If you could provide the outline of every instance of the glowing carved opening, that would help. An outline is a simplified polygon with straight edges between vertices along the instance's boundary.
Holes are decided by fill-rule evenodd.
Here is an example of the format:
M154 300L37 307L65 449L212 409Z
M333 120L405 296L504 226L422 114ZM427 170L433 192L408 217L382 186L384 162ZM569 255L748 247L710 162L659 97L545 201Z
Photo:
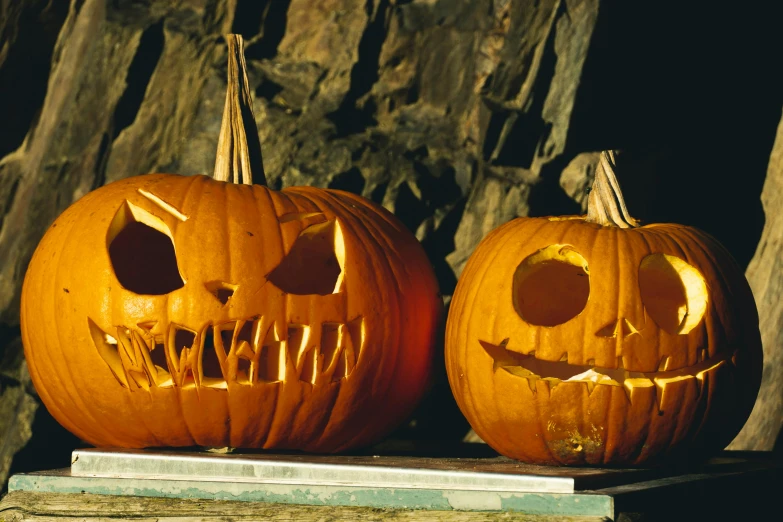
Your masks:
M164 295L184 286L184 282L179 271L171 232L168 227L162 220L142 209L126 201L120 208L110 224L107 237L107 242L110 260L116 276L121 285L126 289L137 294Z
M342 285L344 271L345 247L342 233L337 220L310 226L301 232L290 251L278 266L268 276L268 280L286 293L298 295L325 295L339 292Z
M223 305L227 304L229 300L233 296L239 286L219 281L212 281L205 283L205 286L209 292L213 294Z
M661 368L652 372L634 372L621 367L615 368L605 368L595 367L592 359L585 365L580 365L536 359L534 355L525 355L506 349L508 338L497 344L482 341L478 341L493 361L493 371L503 370L513 375L527 379L532 391L536 391L534 381L541 379L549 381L552 387L564 382L586 382L590 391L597 384L624 386L629 394L634 387L651 387L655 384L661 386L666 383L691 378L703 380L703 374L731 360L734 354L726 352L702 360L693 365L675 370Z
M687 334L700 322L707 308L708 296L707 286L702 276L696 269L680 258L659 253L646 256L642 261L639 270L639 280L641 299L650 316L660 328L671 334Z
M553 326L561 324L578 315L584 308L587 303L590 290L588 265L586 260L570 246L555 244L540 250L524 259L517 268L513 277L513 304L520 317L530 324L542 326Z
M98 353L119 383L132 391L156 386L160 388L201 386L227 390L229 381L252 386L256 384L284 381L290 377L316 386L349 378L359 359L366 340L365 324L361 315L346 323L328 322L314 326L299 324L278 325L277 323L267 324L261 316L255 316L248 319L204 326L200 332L175 324L170 324L166 335L153 335L145 328L153 326L154 321L148 321L136 331L121 326L112 330L117 337L107 334L93 321L88 319L89 332ZM320 342L314 337L312 328L320 328ZM284 340L279 331L288 331Z
M127 388L128 384L120 356L118 352L118 344L115 338L107 334L90 319L88 317L88 322L89 330L95 346L99 354L111 371L115 377L123 386Z
M208 326L203 333L203 343L201 356L202 374L202 381L204 385L212 387L224 384L225 382L221 365L214 339L214 328Z

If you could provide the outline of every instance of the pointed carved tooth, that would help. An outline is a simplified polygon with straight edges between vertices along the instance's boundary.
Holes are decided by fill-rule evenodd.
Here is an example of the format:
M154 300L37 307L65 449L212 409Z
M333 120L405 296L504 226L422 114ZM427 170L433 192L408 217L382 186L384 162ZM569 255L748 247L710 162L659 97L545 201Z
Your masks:
M212 338L215 350L222 372L225 377L226 374L226 362L227 354L222 338L221 334L221 330L219 326L216 325L211 327L212 329Z
M696 375L695 382L697 386L699 395L700 398L702 394L703 393L705 380L704 381L704 376L703 372L701 372Z
M243 357L249 360L254 359L255 353L250 345L246 340L242 340L238 342L236 352L236 356Z
M199 343L196 348L198 352L197 359L199 379L202 385L210 388L221 389L227 389L226 378L226 355L223 349L220 339L220 332L218 328L208 323L204 326L199 334Z
M138 323L137 326L143 330L147 332L149 332L157 325L158 321L146 321Z
M559 360L561 362L568 362L568 352L564 352L561 356Z
M695 378L691 375L680 375L680 376L665 378L653 378L657 391L656 398L658 405L659 414L662 414L663 410L663 405L666 401L667 393L667 389L671 384Z
M151 336L146 339L139 333L133 330L132 335L132 340L138 361L139 361L141 368L147 374L151 381L154 381L157 371L152 361L150 354L151 349L150 346L154 347L154 341Z
M258 317L253 321L251 334L252 336L252 340L251 347L254 352L260 352L261 348L262 348L264 339L267 332L264 329L263 331L264 323L263 317Z
M118 350L118 345L116 339L110 335L105 333L95 322L88 318L87 320L89 331L95 347L98 353L118 382L125 388L129 388L127 377Z
M623 387L629 400L629 402L633 402L634 389L638 389L653 388L654 386L653 381L647 378L639 377L632 378L624 379Z
M625 369L626 365L625 364L624 357L620 356L618 356L616 365L618 369Z
M505 348L501 345L495 345L491 343L479 340L479 344L483 347L486 352L493 360L493 370L495 371L499 368L504 368L510 366L516 366L520 365L522 361L528 357Z
M343 356L339 359L332 377L333 382L338 375L340 379L348 377L354 369L358 358L356 349L353 347L355 346L354 335L348 325L346 325L345 335L342 340L343 344L342 349Z
M670 357L666 356L663 356L660 361L658 367L657 371L666 371L670 364Z
M298 324L289 324L286 339L289 356L291 362L296 372L297 376L300 374L302 368L307 347L309 343L310 327L306 325Z
M624 318L623 321L623 337L624 339L632 335L640 333L628 319Z
M346 324L347 332L351 338L351 342L353 349L353 357L346 359L348 366L348 374L353 371L354 366L359 362L366 340L366 327L365 322L362 316L358 316L350 321Z
M530 370L521 366L504 366L500 368L509 374L526 379L535 378L540 378Z
M196 343L200 341L197 334L189 329L175 324L171 324L169 329L167 353L171 358L169 368L177 370L172 372L175 384L185 387L188 374L192 376L194 385L198 384L198 377L197 373L199 351L196 347Z
M254 340L256 356L256 367L255 369L257 381L270 382L276 382L284 379L285 363L285 357L281 358L281 351L283 356L285 355L284 350L281 350L281 343L279 338L275 329L275 323L271 315L259 317L254 332ZM283 373L281 378L281 370Z
M123 352L131 364L135 365L135 355L130 337L130 330L124 327L118 327L116 328L118 344L118 348L122 358Z
M243 342L247 343L249 348L253 340L253 330L254 322L247 320L240 320L236 322L234 334L232 341L232 347L236 352L239 348L239 344Z
M303 361L302 368L299 375L299 380L303 382L308 382L313 385L316 384L316 380L321 367L323 363L323 358L318 351L317 346L312 346L305 354Z
M343 338L345 335L345 325L340 323L323 323L322 327L321 346L320 350L324 360L323 364L324 368L322 374L318 379L328 383L331 379L338 361L342 354Z

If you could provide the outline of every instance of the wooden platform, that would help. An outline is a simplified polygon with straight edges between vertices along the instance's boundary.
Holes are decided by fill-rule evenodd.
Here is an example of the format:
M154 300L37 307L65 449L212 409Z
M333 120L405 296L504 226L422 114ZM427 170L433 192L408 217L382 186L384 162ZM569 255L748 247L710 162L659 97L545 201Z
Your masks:
M501 520L557 521L619 520L738 520L757 519L774 506L783 474L783 464L768 454L726 453L688 471L662 468L625 470L589 468L555 468L530 466L496 456L438 457L392 455L323 457L299 455L242 454L217 456L203 453L109 452L81 452L81 462L70 469L15 475L9 485L10 492L0 503L0 520L78 519L83 520L133 519L224 520L445 520L468 521Z

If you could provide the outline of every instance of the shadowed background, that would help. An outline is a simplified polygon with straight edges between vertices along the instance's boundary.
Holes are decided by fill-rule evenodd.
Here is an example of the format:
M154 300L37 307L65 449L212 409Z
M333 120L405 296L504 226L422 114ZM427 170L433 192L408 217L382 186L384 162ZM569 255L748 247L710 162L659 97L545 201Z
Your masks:
M19 297L26 266L38 241L55 217L83 194L111 181L148 172L211 174L225 97L226 47L222 33L243 34L266 172L271 186L309 185L350 190L393 211L423 242L447 302L470 252L487 232L514 217L583 212L599 149L622 149L617 171L632 215L645 221L669 221L698 226L718 238L747 270L759 308L767 364L758 406L734 448L770 450L775 445L783 413L782 258L783 131L777 131L783 105L783 80L775 69L783 50L778 34L783 5L742 10L714 5L693 7L670 1L641 6L615 0L81 0L0 0L0 485L10 472L68 466L71 449L81 443L57 424L40 404L25 368L19 334ZM433 385L411 422L394 433L396 437L459 441L470 431L451 396L440 356Z

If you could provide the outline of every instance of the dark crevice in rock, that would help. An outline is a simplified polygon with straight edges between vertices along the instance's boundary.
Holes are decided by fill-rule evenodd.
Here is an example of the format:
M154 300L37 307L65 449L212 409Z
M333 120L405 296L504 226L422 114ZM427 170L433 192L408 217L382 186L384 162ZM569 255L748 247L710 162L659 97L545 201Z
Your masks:
M441 221L435 231L431 233L421 242L433 265L441 294L446 295L451 295L456 287L457 279L453 269L446 261L446 256L456 250L454 240L457 230L465 212L467 200L465 196L453 204Z
M389 185L389 181L385 181L376 185L371 192L369 199L378 204L382 204Z
M287 14L290 4L290 0L271 0L265 4L256 0L246 0L238 6L234 24L238 26L240 34L254 30L258 33L259 26L254 29L245 25L250 22L243 22L239 20L242 15L240 8L245 4L259 4L264 5L263 12L263 21L260 26L261 37L248 45L245 49L246 59L270 59L276 56L278 47L284 36L287 25ZM259 8L254 6L246 9L252 9L254 14Z
M408 183L403 182L398 188L394 206L396 215L410 231L415 233L418 227L430 214L425 204L412 191Z
M104 133L101 138L101 140L96 158L96 166L95 177L91 191L102 186L106 183L106 169L109 157L111 141L110 137L108 133Z
M284 90L282 86L268 79L264 79L255 90L255 98L263 98L271 102L278 94Z
M52 57L57 37L68 13L68 2L37 1L35 2L20 2L15 5L9 5L4 13L8 18L0 23L0 46L6 54L4 62L0 60L0 113L3 122L0 126L0 158L19 147L36 119L46 94ZM14 22L14 10L19 10L18 19Z
M539 146L545 142L552 126L546 122L542 115L546 98L554 78L557 59L555 48L556 31L552 29L546 41L541 60L531 92L530 105L521 111L513 111L505 117L499 132L495 129L492 141L487 141L484 148L485 156L488 149L493 149L488 158L492 165L521 167L530 170L536 154L540 154ZM557 18L568 14L562 3ZM498 114L493 114L492 120L502 117ZM521 86L511 92L517 92ZM491 121L496 126L500 123Z
M142 104L148 85L163 52L165 36L163 30L163 20L147 28L142 35L135 55L128 70L126 82L126 88L115 109L114 116L114 128L113 133L116 138L122 131L133 123Z
M245 40L250 40L261 32L264 19L268 10L276 4L281 4L286 2L266 0L238 0L235 11L231 32L242 35Z
M531 187L528 198L529 212L529 217L572 215L582 214L581 206L567 195L559 183L561 174L568 164L571 158L562 155L542 167L539 181Z
M364 189L366 182L359 169L353 166L352 168L335 176L328 184L328 188L342 190L361 195Z
M5 218L6 214L10 208L13 202L20 183L20 178L16 178L11 184L10 188L7 193L5 200L2 207L0 207L0 231L2 231Z
M380 0L374 20L372 16L373 12L373 0L367 0L366 9L369 20L360 40L358 48L358 58L351 71L350 89L344 98L339 108L328 116L335 124L338 136L345 136L361 132L366 128L376 123L374 116L376 107L374 103L365 102L361 108L357 106L360 99L370 91L379 78L379 58L387 33L386 20L389 9L389 0Z

